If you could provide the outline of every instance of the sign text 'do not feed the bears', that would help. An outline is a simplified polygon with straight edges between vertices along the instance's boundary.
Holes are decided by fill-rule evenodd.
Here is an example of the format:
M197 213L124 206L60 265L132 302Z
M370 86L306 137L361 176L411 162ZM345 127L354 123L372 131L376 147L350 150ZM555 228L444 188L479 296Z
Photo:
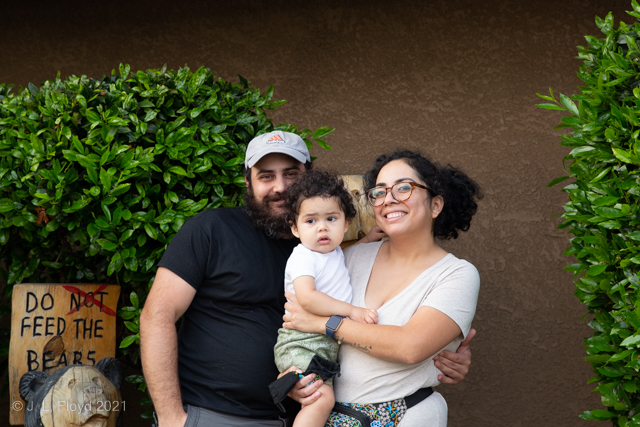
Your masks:
M117 285L59 284L19 284L14 286L12 300L11 336L9 356L9 372L11 405L10 424L14 425L23 424L23 404L19 392L19 381L23 374L30 371L40 371L50 374L56 370L70 365L94 365L103 358L115 356L116 309L121 287Z

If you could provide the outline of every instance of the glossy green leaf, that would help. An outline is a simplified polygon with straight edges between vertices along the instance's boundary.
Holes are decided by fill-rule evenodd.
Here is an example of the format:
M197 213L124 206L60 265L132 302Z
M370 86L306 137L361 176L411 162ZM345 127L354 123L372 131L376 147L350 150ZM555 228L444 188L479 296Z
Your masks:
M596 354L598 355L586 356L588 357L583 357L583 361L584 360L591 363L603 363L608 361L611 357L609 354Z
M547 187L551 187L570 178L569 176L562 176L551 181L547 186ZM244 182L244 179L243 180Z
M144 228L149 237L150 237L155 240L159 239L158 238L157 230L151 225L149 224L144 224Z
M611 378L621 377L626 374L625 370L619 367L615 367L606 365L605 366L597 367L596 370L606 377L613 377Z
M147 110L146 114L143 120L146 122L148 122L154 120L158 113L158 111L156 110Z
M109 251L115 251L118 247L118 245L106 239L98 239L97 242L100 246Z
M96 219L94 223L94 225L97 229L105 231L112 229L109 223L102 219Z
M633 163L633 161L630 153L624 150L617 148L612 148L613 154L621 161L627 163Z
M611 205L617 202L620 199L617 197L604 196L602 197L597 198L592 202L594 206L598 206L598 207L602 206Z
M3 198L5 199L0 199L0 213L5 213L14 210L14 201L8 198Z
M596 148L592 146L582 146L574 149L570 152L571 157L572 156L576 156L582 154L596 151Z
M242 157L238 157L231 159L226 162L225 162L224 166L227 167L235 166L244 162L244 158Z
M6 230L0 230L0 245L6 245L9 241L9 231L5 229Z
M625 216L626 214L619 209L607 207L595 207L594 212L600 216L606 218L619 218Z
M136 257L129 257L124 260L124 265L126 269L133 271L137 271L138 267L138 262Z
M596 276L602 273L606 270L607 266L608 265L594 265L590 267L587 273L588 275L592 276Z
M98 175L95 167L89 166L90 167L86 167L87 175L89 179L90 182L96 185L99 183Z
M124 323L127 329L132 332L134 333L138 333L139 331L139 327L136 323L128 321L125 321Z
M560 98L561 102L567 109L569 111L574 114L574 115L579 116L578 108L577 107L573 101L568 97L562 94L560 94Z
M136 292L132 291L130 294L130 301L133 307L137 309L138 307L139 309L139 300L138 296Z
M620 345L629 347L630 346L638 346L638 343L640 343L640 335L633 335L623 340Z
M625 359L626 358L633 353L633 350L627 350L620 353L614 354L609 360L609 362L614 362Z
M597 410L586 411L580 414L580 418L587 420L593 420L602 421L610 419L615 417L615 413L607 411L601 410L595 409Z
M547 103L542 103L540 104L536 104L537 107L545 109L556 110L565 111L565 108L562 107L555 104Z
M115 197L119 196L125 193L130 189L131 185L130 183L125 183L127 184L121 184L116 187L110 194L110 196Z
M122 341L119 346L119 348L126 348L128 347L136 341L136 335L131 335L126 337L122 340Z

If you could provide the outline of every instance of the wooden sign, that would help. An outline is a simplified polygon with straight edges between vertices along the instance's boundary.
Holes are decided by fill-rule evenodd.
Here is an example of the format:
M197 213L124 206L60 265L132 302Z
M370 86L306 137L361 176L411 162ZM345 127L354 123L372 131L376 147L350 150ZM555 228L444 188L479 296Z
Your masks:
M115 357L116 344L115 339L117 304L121 287L116 285L63 284L18 284L13 287L12 306L11 335L9 357L9 373L11 406L10 425L23 424L24 403L19 394L19 384L21 376L29 371L42 371L49 374L59 368L71 365L94 365L104 357Z
M364 187L364 177L360 175L343 175L342 178L348 190L353 196L354 205L357 212L356 218L352 220L346 233L343 240L343 248L352 244L366 235L376 224L372 206L368 203Z

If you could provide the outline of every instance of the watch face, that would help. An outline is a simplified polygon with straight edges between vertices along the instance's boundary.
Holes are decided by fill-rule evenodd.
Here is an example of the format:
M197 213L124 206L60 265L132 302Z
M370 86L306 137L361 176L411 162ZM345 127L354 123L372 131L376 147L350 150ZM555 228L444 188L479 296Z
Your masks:
M336 316L331 316L329 320L327 321L326 326L328 328L334 330L339 326L342 320L342 317Z

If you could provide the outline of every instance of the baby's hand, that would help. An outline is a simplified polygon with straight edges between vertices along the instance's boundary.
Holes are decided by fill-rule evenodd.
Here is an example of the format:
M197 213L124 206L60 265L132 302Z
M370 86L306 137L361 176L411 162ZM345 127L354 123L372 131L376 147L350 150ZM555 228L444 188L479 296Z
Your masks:
M350 319L365 323L372 324L376 324L378 320L378 315L376 310L366 308L354 307L350 316L349 315Z
M366 323L371 324L377 324L378 320L378 317L377 310L373 309L366 309L367 313L366 319Z

